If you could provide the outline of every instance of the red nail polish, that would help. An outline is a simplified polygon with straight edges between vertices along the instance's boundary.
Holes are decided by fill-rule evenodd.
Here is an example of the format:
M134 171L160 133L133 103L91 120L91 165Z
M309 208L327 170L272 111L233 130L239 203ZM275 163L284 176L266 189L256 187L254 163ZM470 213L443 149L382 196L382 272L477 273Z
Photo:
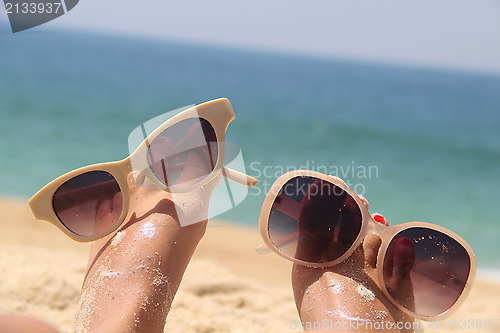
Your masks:
M384 219L385 220L383 216L378 214L375 214L373 217L375 221L380 223L384 223Z

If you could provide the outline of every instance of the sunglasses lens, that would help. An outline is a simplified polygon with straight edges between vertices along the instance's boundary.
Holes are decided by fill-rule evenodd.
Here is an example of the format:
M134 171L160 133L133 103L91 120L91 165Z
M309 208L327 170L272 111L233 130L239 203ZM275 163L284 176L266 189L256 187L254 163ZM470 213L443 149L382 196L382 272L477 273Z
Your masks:
M200 118L190 118L181 121L166 129L151 142L148 151L148 162L151 169L155 175L162 183L171 188L176 188L180 189L190 187L204 180L214 169L218 159L218 151L217 140L214 128L207 120Z
M331 262L346 253L353 244L361 231L362 219L361 212L355 200L346 192L339 187L327 181L311 177L297 177L288 181L281 189L272 206L269 217L268 228L270 239L280 252L291 257L310 263L320 263Z
M401 305L407 309L419 315L434 317L444 313L451 308L462 294L469 276L471 263L468 252L459 242L447 235L438 231L423 227L414 227L403 230L392 239L385 256L383 266L384 282L389 294Z
M53 208L60 221L71 231L76 234L82 236L94 236L109 230L119 218L122 212L123 202L121 191L116 179L110 174L104 171L92 171L77 176L67 181L58 188L53 197Z

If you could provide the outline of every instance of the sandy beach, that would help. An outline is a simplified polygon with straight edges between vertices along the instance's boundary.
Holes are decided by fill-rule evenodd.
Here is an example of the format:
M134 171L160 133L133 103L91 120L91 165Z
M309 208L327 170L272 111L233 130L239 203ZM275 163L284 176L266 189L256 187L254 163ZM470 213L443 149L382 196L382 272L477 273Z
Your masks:
M273 254L262 256L256 253L254 248L261 243L257 230L234 225L215 220L210 222L205 236L198 248L188 268L167 320L165 332L287 332L300 331L291 327L291 321L298 320L290 284L290 274L291 264ZM0 226L0 313L24 313L46 320L63 332L70 332L87 262L89 245L74 242L49 223L34 220L26 202L2 198L0 202L1 219ZM422 324L425 332L458 332L471 331L462 325L466 319L469 328L482 332L500 332L500 285L478 275L470 295L465 304L437 329L430 328L427 322ZM484 328L487 318L495 328Z

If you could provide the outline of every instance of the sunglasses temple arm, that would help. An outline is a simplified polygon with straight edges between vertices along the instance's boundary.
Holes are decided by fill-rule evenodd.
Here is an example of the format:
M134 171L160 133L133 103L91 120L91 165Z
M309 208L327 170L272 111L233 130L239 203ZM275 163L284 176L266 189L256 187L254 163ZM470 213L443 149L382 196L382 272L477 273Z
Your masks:
M251 187L256 185L258 181L255 178L235 170L225 167L223 167L222 171L222 175L228 179L229 179L241 185L248 186L246 187Z
M271 253L273 251L270 248L265 245L262 244L255 248L255 251L260 255L266 255Z

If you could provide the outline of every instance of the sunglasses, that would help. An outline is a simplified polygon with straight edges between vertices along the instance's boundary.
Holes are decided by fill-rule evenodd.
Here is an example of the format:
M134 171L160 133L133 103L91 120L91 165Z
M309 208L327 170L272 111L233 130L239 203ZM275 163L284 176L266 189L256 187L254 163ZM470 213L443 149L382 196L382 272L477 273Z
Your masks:
M468 293L476 272L476 259L470 246L459 236L451 231L439 226L422 222L411 222L389 227L376 222L372 219L365 204L341 179L312 171L300 170L286 173L277 179L270 189L264 201L260 214L259 225L261 234L267 246L279 255L295 263L312 267L327 267L335 265L347 259L358 247L369 232L378 235L382 240L378 255L376 282L387 298L400 310L414 317L424 320L435 320L449 314L458 307Z
M257 183L256 179L241 172L224 167L224 143L226 130L230 122L236 118L230 103L227 99L221 98L193 106L166 121L145 138L134 152L123 160L86 166L62 175L42 188L29 200L29 204L36 219L48 221L53 224L74 240L82 242L88 242L104 237L118 228L128 215L129 197L127 175L134 170L146 176L155 187L173 193L181 193L191 191L202 186L212 180L221 172L224 177L246 186L253 186Z

